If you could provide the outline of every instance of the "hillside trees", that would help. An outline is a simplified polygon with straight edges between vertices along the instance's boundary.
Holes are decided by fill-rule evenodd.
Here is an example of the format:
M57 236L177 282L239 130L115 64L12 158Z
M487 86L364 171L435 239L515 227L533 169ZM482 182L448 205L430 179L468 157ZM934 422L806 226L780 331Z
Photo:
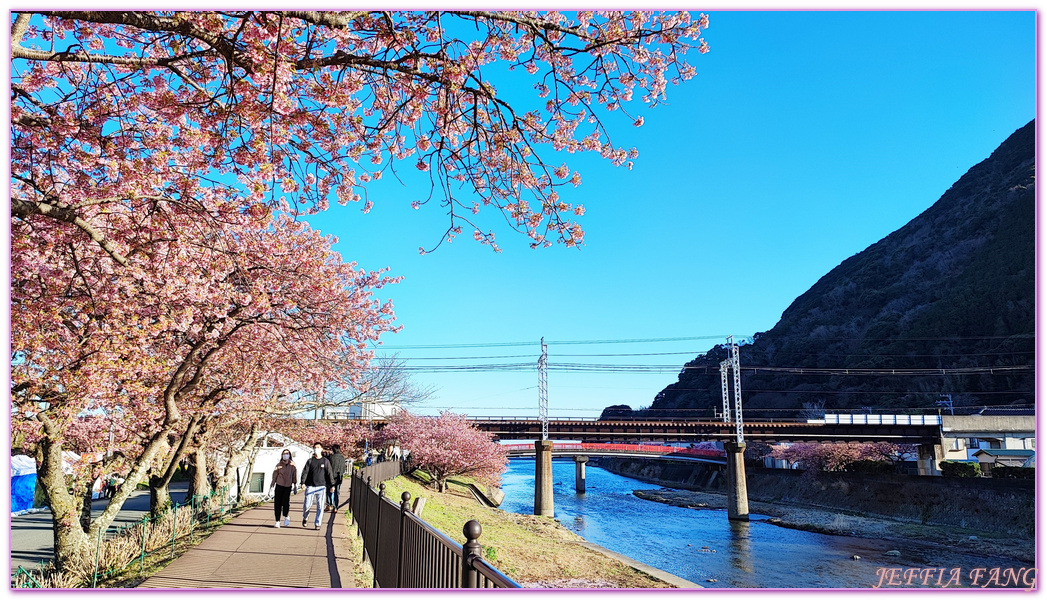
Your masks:
M951 395L956 408L1013 404L1032 408L1035 398L1036 284L1036 124L1033 120L1010 135L987 159L974 166L924 212L889 235L838 265L790 304L774 327L740 348L744 376L742 383L747 416L780 417L802 408L805 402L823 402L828 411L875 409L933 409L944 394ZM721 402L717 366L724 353L719 345L687 364L685 373L656 395L654 407L664 414L697 414L690 408L714 408ZM910 371L907 375L859 374L866 369ZM836 374L816 374L799 369L835 369ZM748 371L748 367L775 367L779 371Z

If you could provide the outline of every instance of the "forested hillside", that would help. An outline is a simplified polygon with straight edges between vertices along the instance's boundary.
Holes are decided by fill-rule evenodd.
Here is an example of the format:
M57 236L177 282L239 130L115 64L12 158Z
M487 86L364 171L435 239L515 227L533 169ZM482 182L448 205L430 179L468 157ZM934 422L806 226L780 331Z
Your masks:
M795 414L795 409L887 409L930 407L950 393L955 406L1032 405L1034 397L1035 268L1035 122L1031 122L1011 135L991 156L968 171L933 206L895 232L834 268L788 307L772 330L756 335L752 343L740 347L744 409L754 417ZM722 403L718 363L726 357L725 348L717 347L687 363L677 382L660 391L650 409L650 416L707 416ZM938 369L938 373L884 374L889 370ZM799 372L799 368L859 370L855 372ZM957 373L974 368L991 368L979 373ZM872 368L877 374L861 373Z

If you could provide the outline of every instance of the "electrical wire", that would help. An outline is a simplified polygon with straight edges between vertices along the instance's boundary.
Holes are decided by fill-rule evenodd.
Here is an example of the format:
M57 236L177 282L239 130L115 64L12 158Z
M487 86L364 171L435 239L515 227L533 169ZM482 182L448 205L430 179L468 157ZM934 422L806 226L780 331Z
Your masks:
M740 372L756 374L763 372L831 376L922 376L945 375L974 375L979 374L998 375L1034 371L1034 365L1015 365L1007 366L940 368L884 368L876 369L741 366ZM690 373L719 374L719 367L667 365L635 365L579 363L548 363L548 371L578 373ZM537 369L537 362L519 363L491 363L471 365L434 365L420 366L400 365L376 368L396 369L416 373L433 373L462 371L491 372L531 371Z
M624 339L594 340L571 340L547 341L546 345L571 345L645 343L673 342L718 339L725 339L728 335L710 335L708 336L701 336L666 338L646 338ZM540 346L541 341L474 343L458 344L420 345L388 346L381 346L377 349L399 350L418 349L447 349L470 348L507 347L532 346ZM752 336L737 336L741 338L749 338Z
M819 341L881 341L900 342L933 341L986 340L997 340L1035 338L1035 333L1024 333L1007 336L933 337L893 338L853 338L841 337L819 338ZM689 341L719 339L726 339L728 334L663 338L608 339L604 340L569 340L547 341L546 345L624 344L629 343L647 343ZM534 340L513 342L496 342L448 344L386 346L376 346L377 349L393 350L475 348L539 346L541 342ZM750 335L734 335L739 341L752 340L756 336Z
M446 357L407 357L397 356L397 360L401 361L422 360L484 360L514 358L534 358L537 360L538 353L533 354L517 355L468 356ZM557 357L626 357L649 356L666 356L677 355L694 356L701 355L702 351L687 351L681 352L641 353L607 354L556 354Z
M788 394L829 395L860 395L881 394L886 392L879 390L866 391L856 390L783 390L765 389L743 388L743 394L756 393ZM1004 391L952 391L946 390L938 391L916 390L898 390L890 389L889 394L921 394L938 395L942 394L985 395L1010 394L1017 395L1030 395L1033 391L1016 391L1012 390ZM671 387L666 390L670 392L705 391L710 391L709 388L681 388Z

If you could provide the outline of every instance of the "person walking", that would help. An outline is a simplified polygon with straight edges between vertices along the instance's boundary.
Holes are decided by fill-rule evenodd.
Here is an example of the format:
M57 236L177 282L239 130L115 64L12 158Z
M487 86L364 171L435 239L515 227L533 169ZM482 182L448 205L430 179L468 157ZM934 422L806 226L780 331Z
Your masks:
M294 463L290 449L284 448L281 453L281 459L278 463L273 473L272 484L274 498L275 528L281 527L281 516L283 521L283 527L290 526L289 515L290 498L293 486L297 485L297 467Z
M330 461L322 456L323 446L317 441L313 447L314 453L303 467L300 482L305 488L302 527L306 526L310 509L314 503L316 504L315 523L315 529L319 530L322 522L325 496L330 491L334 484L333 475Z
M341 454L339 445L336 444L332 446L332 452L329 458L331 465L334 482L332 490L328 495L328 504L332 513L338 510L340 503L340 487L346 471L346 458Z

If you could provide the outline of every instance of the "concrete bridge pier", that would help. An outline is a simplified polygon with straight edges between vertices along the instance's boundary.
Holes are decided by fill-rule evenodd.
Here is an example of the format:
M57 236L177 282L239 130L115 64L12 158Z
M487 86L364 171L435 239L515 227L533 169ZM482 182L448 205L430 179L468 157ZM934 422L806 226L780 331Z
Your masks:
M940 476L941 472L939 468L940 461L944 460L943 446L938 444L922 444L918 446L918 474L922 476Z
M585 467L588 460L588 456L575 456L576 468L576 493L584 494L586 490L586 480Z
M726 454L726 462L728 477L727 500L728 519L734 521L749 521L749 512L745 469L743 456L746 443L724 442L724 447Z
M552 454L553 442L548 440L540 440L535 442L536 458L535 469L535 491L534 514L544 516L554 516L553 490L552 463Z

